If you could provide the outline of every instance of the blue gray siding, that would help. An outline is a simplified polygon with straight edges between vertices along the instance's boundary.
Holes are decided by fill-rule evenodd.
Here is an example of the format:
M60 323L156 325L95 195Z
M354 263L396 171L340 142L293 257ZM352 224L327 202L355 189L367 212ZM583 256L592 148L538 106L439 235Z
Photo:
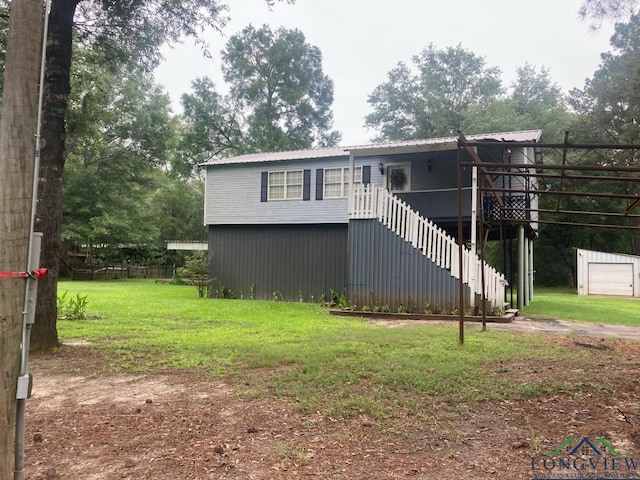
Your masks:
M397 193L396 195L412 207L412 209L424 217L437 222L457 222L458 214L458 190L454 190L427 192L405 193ZM472 190L468 188L462 191L462 204L463 220L469 221L471 213Z
M322 179L318 177L318 169L342 167L349 167L349 157L320 158L271 162L219 165L207 165L205 204L205 225L271 224L320 224L348 222L348 203L346 198L336 199L321 198ZM370 183L377 186L386 186L386 177L379 172L378 164L411 163L411 177L410 188L413 195L405 199L411 203L416 202L415 209L432 219L450 219L457 193L457 155L455 150L398 155L363 157L356 157L356 166L369 165L371 174ZM308 175L304 183L309 186L304 196L309 200L293 200L263 201L267 191L260 188L264 173L288 170L304 170ZM502 177L497 186L518 189L522 189L522 182L515 177ZM515 164L533 162L533 152L531 148L531 158L527 158L520 149L514 149L510 160ZM417 200L419 192L439 192L446 201L433 202L427 199ZM501 149L497 152L481 152L481 157L488 161L501 161ZM463 173L463 188L471 187L471 169L467 168ZM440 213L436 212L441 206L444 210Z
M209 227L209 275L213 280L213 288L218 288L221 284L233 290L236 296L249 298L251 285L255 299L272 299L274 292L279 292L284 300L297 301L302 297L304 301L319 302L323 294L328 298L331 289L342 292L346 285L347 247L347 224L341 224L318 225L225 225Z
M385 165L389 164L408 163L411 165L411 180L410 185L411 191L415 192L448 189L453 190L457 189L457 151L441 151L439 152L429 152L400 155L393 155L382 157L375 157L370 160L371 165L377 165L380 161ZM463 174L463 184L466 188L471 186L471 178L470 171L467 169ZM371 182L380 186L386 186L386 178L380 177L380 183Z
M450 276L449 271L441 269L406 242L375 220L351 220L349 224L349 261L347 290L352 301L360 306L367 305L371 307L385 305L395 312L401 303L405 309L414 312L423 313L427 306L432 309L437 308L450 311L458 306L459 290L459 282ZM465 303L469 304L470 290L465 286Z
M262 163L219 165L211 165L207 167L206 179L205 224L209 225L270 224L322 224L337 223L346 224L348 220L348 205L347 198L333 199L318 199L317 190L322 184L317 182L317 169L328 168L349 167L349 157L339 158L315 159ZM262 194L261 189L262 173L267 172L286 171L288 170L309 170L309 200L295 200L261 201ZM369 159L364 158L356 160L356 166L371 165L371 184L382 185L381 176L376 164Z

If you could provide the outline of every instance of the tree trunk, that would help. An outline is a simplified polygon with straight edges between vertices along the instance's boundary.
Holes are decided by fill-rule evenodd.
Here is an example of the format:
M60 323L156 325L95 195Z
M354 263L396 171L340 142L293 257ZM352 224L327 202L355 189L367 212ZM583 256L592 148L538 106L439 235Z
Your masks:
M47 48L46 76L44 86L43 145L41 153L38 200L36 215L36 231L43 233L41 257L41 265L49 269L48 276L39 282L36 315L36 321L32 329L31 346L33 351L51 351L59 346L56 324L57 318L57 283L59 275L61 244L62 202L62 186L65 157L65 117L70 89L70 71L71 67L73 20L78 0L54 0L51 7Z
M38 0L13 0L11 4L3 98L2 116L0 126L0 217L0 271L25 271L27 263L31 210L37 105L37 89L39 73L43 17L42 2ZM10 279L2 278L0 288L0 479L10 479L13 475L13 468L17 377L19 373L19 365L22 324L22 314L26 284L24 279Z

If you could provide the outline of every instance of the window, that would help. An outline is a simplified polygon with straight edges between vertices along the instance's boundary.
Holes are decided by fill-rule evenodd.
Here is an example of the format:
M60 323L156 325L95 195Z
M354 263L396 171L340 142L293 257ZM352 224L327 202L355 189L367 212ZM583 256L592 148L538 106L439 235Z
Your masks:
M268 200L303 199L303 170L298 170L296 171L269 172L268 177Z
M347 196L349 191L349 181L350 179L349 168L333 168L324 170L324 198L342 198ZM354 184L362 183L362 167L355 167L355 173Z

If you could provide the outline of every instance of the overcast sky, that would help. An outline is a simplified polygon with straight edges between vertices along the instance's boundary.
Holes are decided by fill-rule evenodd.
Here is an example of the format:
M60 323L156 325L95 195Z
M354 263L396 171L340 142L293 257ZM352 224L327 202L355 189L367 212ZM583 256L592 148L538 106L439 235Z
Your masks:
M301 29L309 43L322 50L324 72L335 82L334 125L342 134L342 145L366 144L375 133L364 128L364 116L371 111L366 99L376 86L386 81L386 74L400 61L411 63L411 58L432 42L438 49L460 44L464 48L484 57L488 66L501 68L503 84L508 87L514 79L517 68L527 63L548 68L552 77L566 92L575 87L583 87L586 78L590 78L599 65L601 53L610 50L609 41L614 25L606 24L596 33L590 31L588 23L580 22L577 12L582 0L538 0L530 2L519 0L297 0L294 5L278 4L270 12L263 0L229 0L229 21L222 34L212 32L208 38L214 58L203 58L198 47L185 44L164 52L166 60L156 71L156 81L166 87L178 112L180 95L191 91L191 81L198 77L207 76L214 80L220 92L224 90L218 54L230 37L251 23L258 27L267 23L275 29L281 26Z

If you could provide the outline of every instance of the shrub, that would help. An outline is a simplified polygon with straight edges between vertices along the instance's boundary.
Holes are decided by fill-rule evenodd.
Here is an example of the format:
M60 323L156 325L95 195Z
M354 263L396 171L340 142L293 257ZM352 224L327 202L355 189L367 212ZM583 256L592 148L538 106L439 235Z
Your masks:
M177 274L183 283L188 283L184 280L189 279L197 287L199 296L201 298L205 297L208 292L208 277L207 258L204 252L199 251L190 256L185 257L185 266L177 268Z

